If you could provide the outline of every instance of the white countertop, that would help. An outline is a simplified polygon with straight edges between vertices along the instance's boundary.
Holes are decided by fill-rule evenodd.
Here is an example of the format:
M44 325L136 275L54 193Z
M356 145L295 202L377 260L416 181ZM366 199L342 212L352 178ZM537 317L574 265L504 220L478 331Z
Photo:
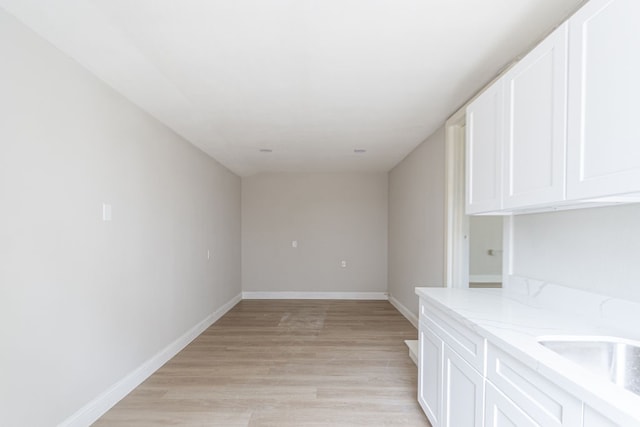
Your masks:
M508 353L604 415L625 420L625 425L640 425L640 396L597 376L539 344L538 338L548 336L611 336L640 341L640 305L582 291L516 277L508 290L488 289L416 288L416 292L421 298L425 298L451 316L486 338L498 348Z

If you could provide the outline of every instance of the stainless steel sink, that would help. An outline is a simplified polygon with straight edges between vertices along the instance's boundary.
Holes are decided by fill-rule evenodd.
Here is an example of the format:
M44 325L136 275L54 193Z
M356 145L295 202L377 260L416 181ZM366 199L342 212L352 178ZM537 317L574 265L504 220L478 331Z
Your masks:
M540 344L579 365L595 375L608 380L640 396L640 342L631 341L617 338L601 337L588 338L584 337L544 337L537 340Z

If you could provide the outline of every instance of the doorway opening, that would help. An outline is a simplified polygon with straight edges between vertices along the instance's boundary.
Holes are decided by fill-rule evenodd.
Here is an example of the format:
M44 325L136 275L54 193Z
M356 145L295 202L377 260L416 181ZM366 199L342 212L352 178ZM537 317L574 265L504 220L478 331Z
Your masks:
M447 287L471 288L501 287L504 268L503 236L504 222L503 217L495 216L469 216L465 214L465 189L466 185L465 168L465 111L464 107L446 121L446 199L445 278Z

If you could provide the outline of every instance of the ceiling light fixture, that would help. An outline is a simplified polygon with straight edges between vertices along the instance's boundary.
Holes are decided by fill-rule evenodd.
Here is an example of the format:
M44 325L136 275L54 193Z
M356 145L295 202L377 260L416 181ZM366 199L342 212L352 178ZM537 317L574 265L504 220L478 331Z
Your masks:
M367 150L365 149L354 149L354 153L355 153L359 154L366 153Z
M262 153L271 153L274 151L271 149L263 148L258 150Z

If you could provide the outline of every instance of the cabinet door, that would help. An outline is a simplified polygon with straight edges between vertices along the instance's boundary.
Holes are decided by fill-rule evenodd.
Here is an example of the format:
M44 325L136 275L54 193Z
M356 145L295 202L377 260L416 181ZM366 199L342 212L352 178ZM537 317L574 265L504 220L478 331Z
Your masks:
M638 18L640 14L640 0L591 0L570 19L569 60L569 111L567 199L585 199L640 191L640 126L637 121L640 114L640 29Z
M504 183L503 204L505 208L515 208L559 202L565 199L567 96L567 56L568 24L564 23L525 57L504 76L505 105L504 168L503 179Z
M501 209L501 180L503 121L503 86L500 80L492 85L467 107L466 115L466 213L469 214L496 211Z
M439 427L442 404L443 341L434 332L421 322L419 330L418 379L418 401L433 427Z
M444 350L443 401L443 419L441 425L447 427L483 427L484 378L455 352L445 345Z
M540 427L532 420L513 402L501 393L491 382L487 381L486 385L485 404L485 426L489 427Z

